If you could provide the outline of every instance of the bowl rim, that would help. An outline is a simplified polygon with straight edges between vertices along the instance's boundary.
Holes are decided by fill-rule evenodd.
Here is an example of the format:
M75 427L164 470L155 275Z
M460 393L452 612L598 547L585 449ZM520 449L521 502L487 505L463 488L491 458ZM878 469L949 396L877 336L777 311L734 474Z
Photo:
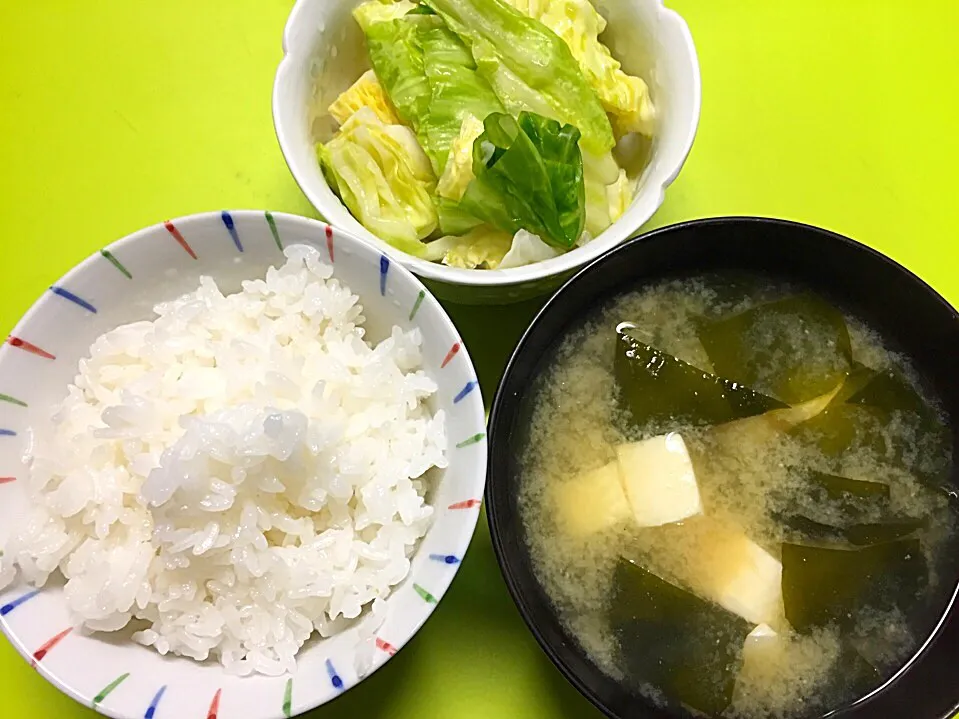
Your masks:
M363 227L332 192L321 173L321 185L314 187L305 177L300 158L289 139L287 127L298 120L288 117L281 86L286 75L292 72L294 58L304 54L313 55L315 47L301 48L293 40L293 30L306 6L313 3L326 3L330 0L297 0L284 26L282 47L284 54L277 67L272 92L272 110L274 131L284 159L295 182L314 209L336 226L342 227L425 279L458 285L488 287L505 287L549 278L575 272L624 242L643 228L663 203L666 190L678 177L692 149L700 123L702 100L702 81L698 56L689 26L679 13L665 6L664 0L654 0L660 20L672 23L682 43L682 51L689 63L693 82L685 89L690 96L692 110L686 121L686 130L675 156L675 164L663 172L658 182L652 183L645 175L627 213L640 209L641 200L644 207L638 225L633 229L626 229L622 217L587 244L550 259L514 268L486 270L456 268L412 256L395 248Z
M507 380L517 365L525 360L526 347L539 326L561 301L561 297L574 286L589 281L590 275L619 254L629 252L633 246L651 238L683 231L740 225L775 227L812 232L870 256L900 273L930 300L938 303L959 325L959 311L929 284L909 269L887 255L863 243L833 231L807 223L779 218L755 215L728 215L687 220L651 230L622 243L584 267L557 289L537 313L521 337L508 361L490 406L488 422L488 474L484 499L492 547L507 589L524 622L541 649L569 683L598 710L611 719L620 717L588 685L566 661L559 650L545 636L530 598L521 591L517 564L511 557L512 547L505 544L500 524L508 521L500 515L495 500L497 482L495 477L497 456L509 450L511 438L506 429L496 429L509 426L501 417L515 412L519 395L507 393ZM959 604L959 577L942 614L926 639L907 662L880 686L851 703L832 710L823 715L822 719L849 711L868 710L865 704L895 682L918 661L938 638ZM950 710L935 719L951 719L959 710L959 690ZM576 654L585 656L583 651L577 647Z
M459 332L445 308L420 279L400 263L391 263L390 280L398 273L418 297L413 310L418 315L426 305L431 308L443 334L454 339L455 350L450 350L443 366L455 355L461 372L471 378L462 394L471 422L482 434L470 438L469 444L480 449L479 456L462 463L470 466L470 496L468 512L457 512L457 525L462 531L462 538L452 549L459 561L444 564L449 574L444 587L431 588L427 598L413 581L412 569L400 584L393 587L388 602L401 587L412 587L422 597L421 612L408 633L388 638L390 642L376 651L384 655L381 661L374 661L368 671L331 696L311 696L306 706L294 707L293 716L328 704L362 683L407 646L433 615L458 574L474 538L485 488L487 460L485 410L475 365ZM108 261L129 277L125 268L121 270L115 254L157 234L170 235L186 249L180 230L188 237L191 227L210 224L225 229L240 228L243 221L262 220L276 238L275 223L301 227L303 236L309 234L352 247L362 257L361 261L385 276L383 264L387 259L376 248L347 232L316 219L280 211L238 209L198 212L147 225L108 244L79 261L52 284L53 288L69 286L71 280L95 263ZM0 615L0 634L50 685L85 707L93 706L97 712L118 719L133 719L136 714L125 705L120 708L97 702L72 682L68 673L51 671L10 625L6 616ZM21 338L24 329L38 318L50 295L44 291L30 306L0 343L0 364L11 350L10 338ZM246 678L291 681L302 676L299 664L296 672L275 677L253 674ZM262 719L279 719L290 715L276 711L249 715ZM424 549L423 543L435 525L435 521L419 541L411 560ZM21 595L4 608L3 615L25 600ZM455 450L455 438L448 437L447 457ZM64 631L43 647L51 646L69 632ZM2 589L3 593L10 592L18 583ZM31 597L39 592L24 590ZM69 631L74 631L77 625L71 624ZM165 685L153 701L162 695ZM192 249L186 250L196 259ZM184 657L177 661L192 661Z

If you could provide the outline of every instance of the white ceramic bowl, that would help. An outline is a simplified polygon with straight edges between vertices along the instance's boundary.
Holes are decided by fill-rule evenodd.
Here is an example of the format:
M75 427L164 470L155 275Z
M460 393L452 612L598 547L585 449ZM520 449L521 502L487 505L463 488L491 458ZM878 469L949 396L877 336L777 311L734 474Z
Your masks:
M367 241L426 280L440 296L460 302L479 304L512 302L551 290L571 273L635 234L662 204L666 188L676 178L692 146L699 120L701 99L700 73L694 45L687 25L679 15L663 6L662 0L592 0L610 24L602 37L627 71L645 78L660 117L649 163L640 180L639 189L631 206L617 222L587 245L556 258L533 265L502 270L470 270L453 268L413 257L391 247L360 225L329 187L318 166L309 119L315 89L323 107L352 84L369 65L363 35L349 13L362 0L299 0L290 14L283 37L284 56L277 71L273 93L273 114L278 141L295 180L319 213L329 221Z
M296 676L239 678L225 674L218 664L158 655L154 650L105 635L84 636L73 630L59 585L36 592L23 585L0 592L0 626L17 649L47 679L76 700L110 716L125 719L199 717L254 719L287 717L327 702L383 664L417 632L446 591L473 535L485 482L486 448L483 404L470 359L445 311L416 278L368 244L312 220L288 215L240 211L195 215L144 229L91 256L51 287L21 320L0 351L0 543L27 501L22 482L29 429L49 421L52 407L63 397L93 339L119 324L150 317L153 304L196 289L201 273L214 277L224 292L237 290L241 279L261 277L270 265L285 261L279 247L301 242L319 246L325 257L334 256L333 273L362 298L370 338L384 338L393 325L420 327L424 338L424 368L439 384L435 405L448 411L449 467L439 475L429 499L436 509L434 522L416 550L409 577L387 598L388 615L381 627L360 624L330 639L313 641L300 651Z

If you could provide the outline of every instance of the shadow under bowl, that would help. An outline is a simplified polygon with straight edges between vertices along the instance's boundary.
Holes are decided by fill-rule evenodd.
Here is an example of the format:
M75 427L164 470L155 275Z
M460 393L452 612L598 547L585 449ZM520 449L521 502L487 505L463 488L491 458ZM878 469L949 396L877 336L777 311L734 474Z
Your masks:
M726 270L743 271L804 286L824 295L874 327L893 348L905 352L951 419L954 447L957 443L955 418L959 418L959 382L956 375L959 346L959 313L928 285L889 258L857 242L819 228L775 219L728 217L695 221L659 229L618 247L588 266L562 287L542 309L516 348L494 399L489 421L490 458L486 491L486 505L493 546L510 593L538 643L567 679L607 716L619 718L668 719L678 716L675 711L661 708L601 672L564 627L534 573L518 503L522 456L528 440L534 399L530 389L546 369L557 340L580 325L590 313L618 294L650 286L663 280ZM957 577L952 578L943 617L927 642L893 679L868 697L826 714L837 719L886 719L893 717L949 719L959 708L959 616L955 603ZM959 473L954 462L948 484L959 489Z

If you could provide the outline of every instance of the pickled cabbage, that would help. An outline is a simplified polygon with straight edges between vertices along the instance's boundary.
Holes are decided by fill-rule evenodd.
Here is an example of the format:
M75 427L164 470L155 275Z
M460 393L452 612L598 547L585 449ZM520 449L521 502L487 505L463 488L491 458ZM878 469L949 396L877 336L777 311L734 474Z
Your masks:
M489 82L509 112L514 115L526 110L573 125L581 132L583 148L598 154L611 150L614 144L613 131L605 111L568 47L556 34L541 23L517 10L502 0L424 0L470 48L479 71Z
M372 71L367 71L347 90L338 97L329 107L329 113L341 126L357 111L363 107L369 107L381 121L387 124L400 124L400 119L375 75Z
M318 146L319 159L330 183L354 216L367 229L404 252L418 256L424 255L426 247L420 240L431 234L437 226L437 214L431 197L436 181L429 160L418 144L412 131L401 125L384 124L372 109L364 107L352 115L328 144Z
M626 74L605 45L599 41L599 35L606 29L606 21L588 0L503 0L540 22L564 40L589 84L600 100L605 110L613 116L613 126L619 136L635 132L649 136L653 133L655 114L646 83L640 78Z

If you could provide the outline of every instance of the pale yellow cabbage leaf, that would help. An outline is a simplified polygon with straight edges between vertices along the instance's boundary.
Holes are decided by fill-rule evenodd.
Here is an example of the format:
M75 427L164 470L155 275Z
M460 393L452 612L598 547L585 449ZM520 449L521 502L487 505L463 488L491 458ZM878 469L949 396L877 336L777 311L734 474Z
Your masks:
M634 193L633 183L629 180L625 171L619 167L611 153L598 156L583 151L584 181L586 196L586 219L585 230L594 238L603 232L614 222L619 219L632 202Z
M354 84L337 98L328 108L328 112L341 126L356 112L363 107L369 107L383 123L393 125L398 125L402 123L374 72L370 70L360 76Z
M560 255L561 251L543 242L540 237L522 229L514 235L509 252L503 258L499 265L501 269L524 266L551 259Z
M474 142L484 131L484 123L472 115L468 115L463 121L458 135L453 141L444 171L438 182L437 189L437 195L453 200L460 200L465 192L468 185L475 177L472 167Z
M410 129L404 126L382 122L371 108L363 107L349 118L330 142L317 147L320 162L330 183L354 216L366 229L403 251L416 256L424 256L427 246L419 241L435 231L438 220L431 196L437 182L431 164Z
M463 236L446 236L427 244L426 259L442 262L448 266L469 269L496 269L511 249L513 238L509 233L493 228L488 225L480 225Z
M615 182L607 186L607 198L611 223L616 222L626 211L632 203L635 191L633 182L629 179L625 170L620 168L617 179Z

